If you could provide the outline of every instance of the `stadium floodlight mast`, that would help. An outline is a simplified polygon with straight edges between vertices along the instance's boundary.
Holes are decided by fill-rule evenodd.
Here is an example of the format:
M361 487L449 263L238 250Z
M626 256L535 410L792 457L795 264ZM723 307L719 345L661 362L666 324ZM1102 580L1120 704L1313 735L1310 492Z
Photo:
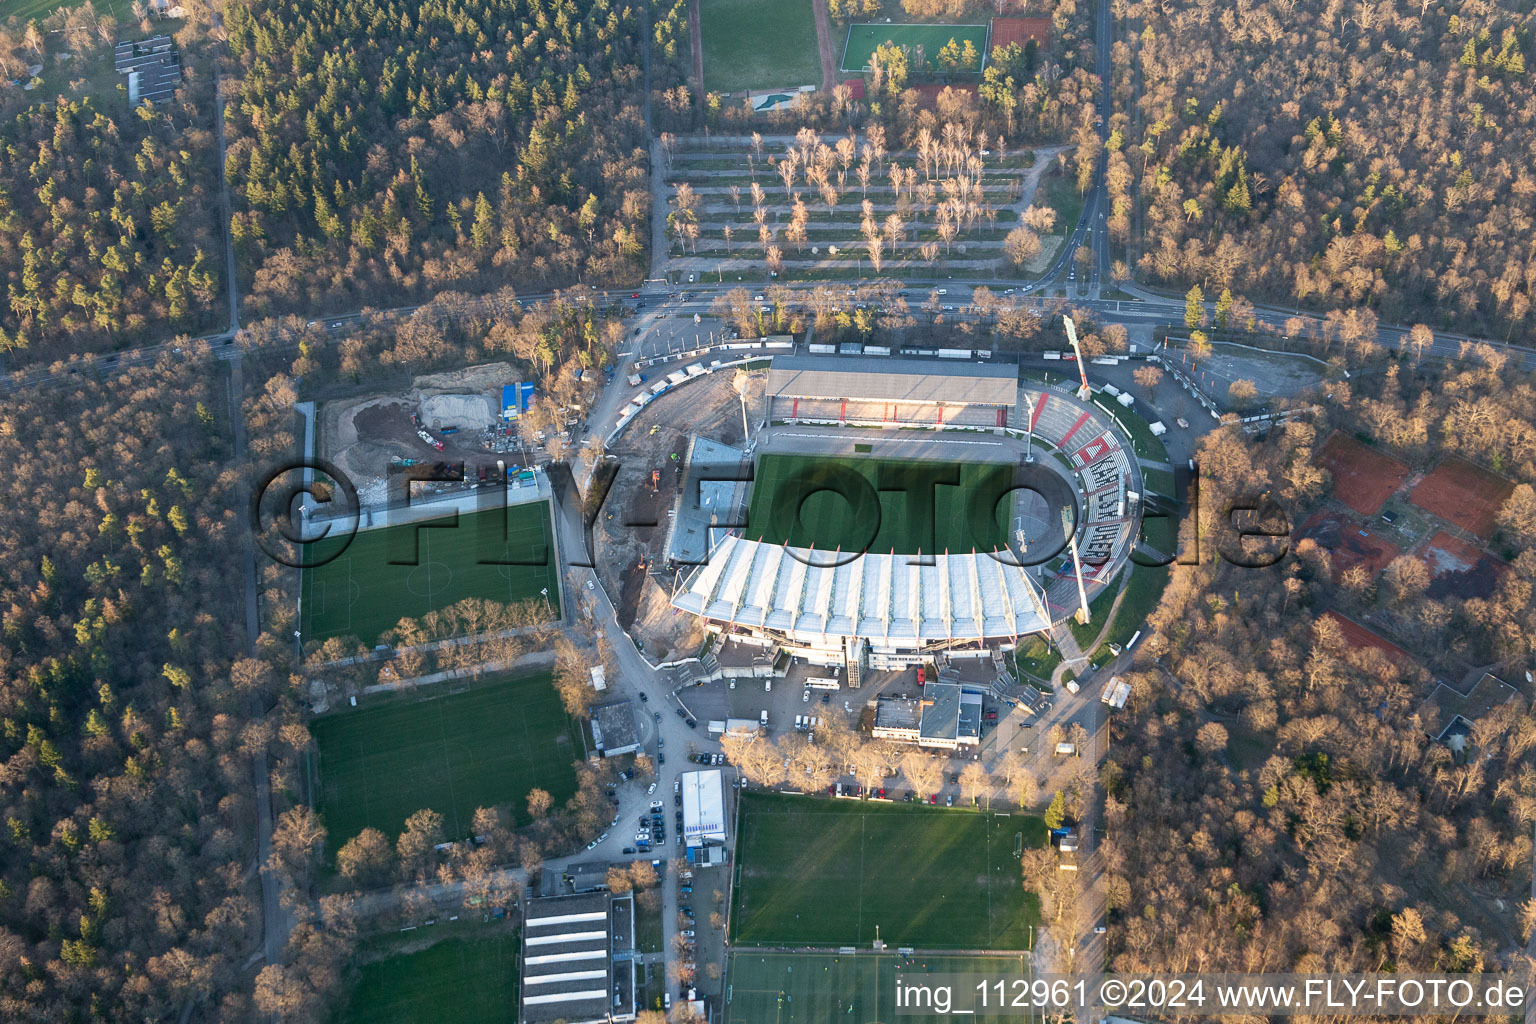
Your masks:
M1087 624L1090 619L1089 609L1075 532L1072 528L1070 510L1064 507L1061 511L1063 529L1068 538L1073 561L1080 604L1076 617L1079 624Z
M1080 387L1077 393L1078 400L1087 401L1091 395L1080 345L1075 329L1075 324L1070 316L1062 316L1068 338L1073 348L1080 373Z

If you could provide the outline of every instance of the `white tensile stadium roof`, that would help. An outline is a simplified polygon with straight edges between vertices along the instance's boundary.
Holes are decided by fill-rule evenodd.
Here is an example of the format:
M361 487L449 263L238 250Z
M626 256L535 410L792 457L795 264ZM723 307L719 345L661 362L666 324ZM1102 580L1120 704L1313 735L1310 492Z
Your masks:
M803 641L856 637L912 644L1017 637L1049 629L1050 619L1039 587L1024 568L987 553L939 554L927 565L916 564L916 555L868 554L849 560L847 555L767 544L730 535L715 547L705 564L672 599L675 608L715 621L751 628L769 629ZM834 563L847 560L847 565L814 565L807 562Z

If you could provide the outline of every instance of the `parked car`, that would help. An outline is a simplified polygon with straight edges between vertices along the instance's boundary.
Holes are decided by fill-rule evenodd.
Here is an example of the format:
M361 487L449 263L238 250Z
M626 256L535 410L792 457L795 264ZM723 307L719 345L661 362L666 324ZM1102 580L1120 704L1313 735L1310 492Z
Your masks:
M688 715L685 709L679 708L675 710L679 718L687 719Z
M653 712L653 717L655 721L659 723L661 719L659 712Z
M995 711L987 711L984 716L986 720L993 721L998 720L998 713Z
M643 703L648 702L649 699L648 694L642 691L639 695L639 700Z
M674 795L674 803L676 807L680 808L682 804L680 793Z
M648 786L647 793L648 795L654 793L657 784L653 782Z
M930 796L928 801L930 805L937 805L937 793Z
M622 852L625 855L633 855L637 850L633 847L625 847Z
M653 812L658 812L664 807L662 801L651 801L650 807ZM654 786L652 788L654 791Z

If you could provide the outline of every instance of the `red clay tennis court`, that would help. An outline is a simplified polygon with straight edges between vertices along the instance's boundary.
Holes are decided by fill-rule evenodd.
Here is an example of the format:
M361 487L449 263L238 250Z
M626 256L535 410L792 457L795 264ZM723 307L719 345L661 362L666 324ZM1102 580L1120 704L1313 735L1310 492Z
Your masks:
M1450 596L1462 599L1491 596L1499 576L1506 567L1504 563L1466 542L1443 531L1433 536L1419 552L1419 557L1426 563L1434 577L1428 592L1431 597L1440 598Z
M1434 515L1481 537L1488 538L1493 534L1498 511L1514 488L1513 482L1459 458L1451 458L1444 461L1418 483L1409 494L1409 501Z
M1051 20L1046 18L1014 17L993 18L992 25L991 47L996 48L1016 44L1023 48L1032 40L1042 49L1048 48L1050 43Z
M1372 648L1380 651L1394 662L1403 662L1411 659L1407 651L1352 619L1333 610L1324 613L1324 617L1332 619L1339 626L1342 636L1351 648L1364 649Z
M1334 580L1339 580L1344 572L1356 565L1364 565L1374 580L1391 561L1401 553L1401 549L1373 531L1366 528L1349 516L1337 513L1318 512L1306 521L1297 535L1297 540L1310 539L1329 552Z
M1396 459L1381 453L1339 432L1334 432L1317 456L1317 464L1331 473L1334 483L1334 497L1366 517L1375 515L1409 475L1409 467Z

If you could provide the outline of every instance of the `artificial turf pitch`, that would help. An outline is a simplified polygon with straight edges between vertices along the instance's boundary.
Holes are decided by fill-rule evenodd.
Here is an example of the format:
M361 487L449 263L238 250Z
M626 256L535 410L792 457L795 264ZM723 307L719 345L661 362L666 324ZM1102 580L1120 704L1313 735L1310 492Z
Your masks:
M550 535L549 502L539 501L457 516L456 522L446 518L362 531L351 538L326 538L305 554L306 561L317 562L341 548L339 556L302 572L300 625L305 640L322 640L335 636L353 636L371 645L403 617L415 618L472 597L509 603L542 598L541 591L547 589L551 618L558 614L560 603L555 553Z
M766 455L757 460L749 505L747 537L769 543L828 551L910 554L935 554L998 550L1005 547L1009 506L997 507L1013 485L1014 466L994 463L948 463L856 457L831 457L796 455Z
M1023 887L1018 845L1043 845L1046 831L1039 818L895 802L836 800L779 794L743 794L732 922L733 941L739 944L822 946L866 945L878 937L891 947L908 946L927 949L1020 950L1027 948L1038 913L1038 899Z
M475 1024L509 1020L518 1006L518 942L515 936L501 938L446 941L415 953L401 954L364 965L360 968L346 1006L333 1015L333 1024L434 1024L440 1020Z
M850 24L840 70L846 73L856 73L866 69L876 48L886 43L912 48L922 46L924 59L932 66L936 65L941 49L952 39L962 46L969 39L982 57L983 67L987 58L988 27L984 25L910 24L866 24ZM973 68L973 72L979 74L983 68Z
M376 827L392 838L401 832L406 817L427 807L443 815L445 832L451 840L468 836L477 806L508 805L519 823L527 822L526 795L533 787L548 790L558 807L576 791L573 763L585 755L578 735L563 708L547 673L490 679L460 692L418 700L402 699L316 718L310 726L318 747L318 791L315 803L328 830L328 845L333 852L365 827Z
M904 981L921 980L929 974L975 975L978 980L1025 975L1029 972L1022 955L1006 956L919 955L912 957L864 952L854 955L737 950L731 954L727 972L727 1000L723 1008L722 1024L838 1024L878 1024L899 1021L917 1024L958 1019L952 1016L898 1014L895 1004L895 982L899 973ZM966 1014L964 1021L1009 1021L1020 1024L1027 1018L1017 1015L1008 1017Z

